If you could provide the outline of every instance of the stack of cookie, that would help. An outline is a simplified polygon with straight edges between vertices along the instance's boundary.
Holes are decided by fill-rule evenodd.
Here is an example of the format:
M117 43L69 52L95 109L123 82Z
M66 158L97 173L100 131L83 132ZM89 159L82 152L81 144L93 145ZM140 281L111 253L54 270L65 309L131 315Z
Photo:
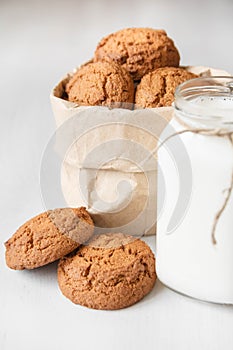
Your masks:
M21 226L11 238L5 243L6 249L6 263L11 269L20 270L40 267L60 259L58 267L58 281L62 293L74 303L92 308L113 310L130 306L140 300L152 290L156 279L154 255L146 243L137 238L119 233L98 235L93 237L94 231L93 221L86 209L82 207L74 209L68 208L50 210L31 219Z
M196 77L196 75L187 71L183 68L179 68L180 55L171 38L169 38L164 30L157 30L149 28L128 28L109 35L101 40L96 49L93 60L79 68L73 76L71 76L64 88L65 90L65 98L79 105L90 106L106 106L132 108L134 104L139 108L149 108L170 106L174 99L175 90L178 85L186 80Z
M150 184L150 179L156 180L157 173L156 165L145 173L139 166L136 170L121 160L126 142L140 144L142 148L151 152L153 147L156 147L158 137L172 116L172 103L176 86L185 80L197 76L184 69L179 67L180 55L172 40L167 35L165 31L148 28L128 28L109 35L102 39L96 48L92 59L68 75L54 88L50 97L57 127L62 126L56 138L57 145L62 142L67 129L71 128L77 135L63 160L61 168L61 186L64 197L68 206L72 207L87 206L95 221L96 226L106 228L121 227L127 225L127 233L133 233L138 229L146 235L155 234L156 186L149 192L145 180ZM105 164L98 162L102 155L93 157L93 150L98 153L99 145L110 145L113 139L118 143L113 155L111 146L105 146ZM125 191L116 203L116 195L119 185L122 181L130 183L131 193ZM140 136L143 129L150 124L151 133L146 136ZM141 215L141 224L140 229L134 219ZM131 160L135 159L134 150L126 156ZM146 202L151 204L150 210L144 210ZM82 176L83 184L79 183ZM107 201L104 193L108 194ZM92 157L91 165L88 161ZM111 166L108 162L111 157Z

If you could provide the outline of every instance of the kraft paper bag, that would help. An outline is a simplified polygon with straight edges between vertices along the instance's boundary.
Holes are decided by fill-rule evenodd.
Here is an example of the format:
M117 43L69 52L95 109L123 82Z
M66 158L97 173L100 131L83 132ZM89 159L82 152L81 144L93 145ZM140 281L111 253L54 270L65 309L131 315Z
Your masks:
M159 136L173 116L173 107L168 107L128 110L130 109L101 107L79 106L65 99L65 85L75 71L61 80L53 90L50 96L51 104L58 129L57 150L62 143L64 132L58 132L67 129L71 135L70 144L63 158L61 169L61 187L67 206L72 207L85 206L93 218L98 232L116 231L136 235L156 234L156 223L157 169L156 154L151 152L156 149ZM190 67L185 68L191 72L204 76L230 75L227 72L206 67Z

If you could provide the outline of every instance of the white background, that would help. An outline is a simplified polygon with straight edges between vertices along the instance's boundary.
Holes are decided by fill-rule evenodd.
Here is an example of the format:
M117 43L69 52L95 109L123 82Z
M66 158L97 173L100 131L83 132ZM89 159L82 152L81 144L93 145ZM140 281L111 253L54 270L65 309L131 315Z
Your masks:
M157 28L164 28L174 40L181 53L181 64L204 65L221 68L233 73L233 0L214 1L130 0L106 1L14 1L0 0L0 7L0 90L1 107L0 144L0 230L1 234L0 257L0 350L70 349L132 349L181 350L185 349L216 350L233 348L233 308L203 303L180 296L165 288L158 282L151 294L135 306L124 310L111 312L95 311L74 305L63 297L59 291L56 280L56 263L44 268L29 272L17 272L8 270L5 265L3 242L27 219L44 210L41 199L39 178L40 162L44 149L55 127L49 101L50 90L67 71L92 57L96 45L102 36L124 27L137 26L151 26ZM154 249L154 237L149 240Z

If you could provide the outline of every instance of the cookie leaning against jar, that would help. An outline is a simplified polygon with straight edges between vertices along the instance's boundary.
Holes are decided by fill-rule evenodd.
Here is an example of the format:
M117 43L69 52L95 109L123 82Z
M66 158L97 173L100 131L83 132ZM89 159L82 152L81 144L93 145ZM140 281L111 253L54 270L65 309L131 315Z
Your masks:
M166 107L171 105L174 99L175 90L177 86L185 81L190 79L197 78L198 76L182 68L166 67L164 68L159 68L149 73L143 77L136 90L135 99L136 108L140 107L145 108Z
M169 38L164 30L157 30L150 28L127 28L111 34L103 38L98 45L95 52L94 60L99 61L103 60L107 57L116 62L128 70L134 80L137 81L141 79L144 75L153 70L160 67L170 66L177 67L179 66L180 56L178 51L174 44L173 40Z
M60 260L58 268L58 280L59 286L63 294L74 303L82 305L90 308L108 310L113 310L127 307L139 301L152 290L156 280L155 265L155 259L151 250L147 244L139 239L131 236L119 233L110 233L96 236L84 246L80 247L76 253L72 253L68 256Z
M122 67L116 63L111 61L102 61L100 62L92 62L81 66L69 81L66 86L66 91L69 101L77 103L78 105L93 106L108 106L120 108L121 107L132 108L132 104L134 101L134 83L129 73Z
M5 255L6 263L9 268L17 270L32 269L45 265L59 259L72 251L78 247L92 236L94 231L94 224L89 214L83 206L79 208L66 208L50 210L36 216L28 221L18 229L14 235L5 243L6 251Z

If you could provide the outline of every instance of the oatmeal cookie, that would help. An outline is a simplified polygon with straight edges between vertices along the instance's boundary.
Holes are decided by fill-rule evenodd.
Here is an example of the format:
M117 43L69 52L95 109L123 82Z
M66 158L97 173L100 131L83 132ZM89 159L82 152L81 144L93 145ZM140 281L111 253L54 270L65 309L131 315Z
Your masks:
M77 103L78 105L95 106L100 106L123 107L130 108L130 106L134 101L134 86L133 81L129 73L121 66L111 61L100 62L90 63L81 67L77 71L72 78L71 78L66 86L66 91L69 101Z
M8 267L16 270L29 269L33 269L50 263L62 257L71 252L81 244L88 240L92 236L94 229L93 222L90 216L84 207L75 209L67 208L50 210L39 215L31 219L21 226L11 238L5 243L6 251L5 256Z
M137 87L135 97L135 103L137 107L148 108L161 107L170 106L174 100L174 96L176 87L180 84L187 80L192 79L198 76L181 68L166 67L157 69L149 73L143 77L140 83Z
M76 253L72 253L68 256L60 260L58 271L58 281L62 293L74 303L96 309L106 309L111 310L125 308L137 302L152 290L156 279L155 266L155 258L149 246L144 242L134 237L118 233L103 234L95 237L88 243L89 244L78 249Z
M96 49L94 60L99 61L104 59L107 57L111 59L126 68L133 78L136 81L140 80L144 75L153 70L160 67L169 66L175 67L179 66L180 57L179 53L172 40L169 38L164 30L157 30L150 28L128 28L116 32L105 37L101 40Z

